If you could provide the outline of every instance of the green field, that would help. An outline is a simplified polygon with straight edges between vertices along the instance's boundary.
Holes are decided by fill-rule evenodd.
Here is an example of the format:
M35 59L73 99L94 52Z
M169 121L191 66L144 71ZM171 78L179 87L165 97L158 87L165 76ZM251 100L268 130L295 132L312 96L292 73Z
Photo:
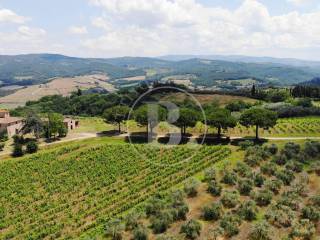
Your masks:
M0 239L57 239L76 238L90 236L101 236L103 232L103 226L108 219L122 214L127 210L138 205L152 195L161 191L165 191L228 156L230 152L229 148L218 146L203 146L196 150L192 147L182 146L175 148L170 148L142 145L129 145L117 140L106 138L102 138L58 146L41 151L37 154L18 159L7 159L0 163Z

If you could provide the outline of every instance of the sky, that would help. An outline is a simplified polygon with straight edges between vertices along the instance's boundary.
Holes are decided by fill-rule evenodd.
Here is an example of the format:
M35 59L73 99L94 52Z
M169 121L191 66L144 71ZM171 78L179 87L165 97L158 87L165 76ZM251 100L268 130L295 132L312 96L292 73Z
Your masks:
M152 57L156 56L182 54L211 55L233 55L268 56L286 58L297 58L311 60L320 60L320 0L314 0L56 0L52 1L46 0L0 0L0 54L56 53L80 57L97 57L144 56Z

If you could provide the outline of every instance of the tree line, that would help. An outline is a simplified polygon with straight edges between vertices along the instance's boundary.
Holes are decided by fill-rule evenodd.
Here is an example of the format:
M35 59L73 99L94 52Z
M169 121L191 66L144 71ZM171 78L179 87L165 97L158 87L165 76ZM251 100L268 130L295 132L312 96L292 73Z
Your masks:
M197 122L201 122L217 129L217 137L221 138L223 130L236 127L238 122L244 126L249 127L254 126L256 130L256 139L259 139L259 128L269 128L276 125L278 117L276 112L261 108L251 108L243 111L239 119L236 119L231 113L229 109L220 107L215 104L204 105L204 114L199 108L199 110L194 107L181 106L179 110L179 117L174 124L181 129L181 134L186 135L186 129L189 127L194 127ZM165 108L158 106L156 112L148 111L148 105L142 105L132 111L128 106L118 105L108 109L104 112L103 116L107 123L117 124L119 133L121 133L121 124L125 121L131 119L136 121L141 126L146 126L146 134L153 134L153 130L159 121L164 121L167 119L168 113Z

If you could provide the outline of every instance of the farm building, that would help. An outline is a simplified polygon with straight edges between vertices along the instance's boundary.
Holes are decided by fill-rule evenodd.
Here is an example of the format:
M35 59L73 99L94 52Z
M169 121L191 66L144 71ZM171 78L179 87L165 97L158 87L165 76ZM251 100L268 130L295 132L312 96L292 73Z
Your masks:
M79 126L79 121L77 120L75 120L71 118L65 118L64 121L63 120L65 126L66 126L69 131L72 130L73 130Z
M9 138L19 133L23 126L23 118L11 117L9 111L5 110L0 110L0 132L6 132Z

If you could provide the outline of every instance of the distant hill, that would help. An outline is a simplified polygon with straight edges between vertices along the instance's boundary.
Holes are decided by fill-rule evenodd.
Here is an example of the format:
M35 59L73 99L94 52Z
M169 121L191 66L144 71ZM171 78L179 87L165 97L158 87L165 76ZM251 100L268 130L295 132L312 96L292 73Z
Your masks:
M314 62L268 58L256 58L240 56L203 56L200 58L190 58L187 56L170 56L158 58L133 57L111 58L104 59L96 58L77 58L54 54L30 54L28 55L6 56L0 56L0 86L17 85L23 86L44 83L55 77L70 77L94 74L108 74L111 83L117 85L126 83L133 84L131 77L146 76L146 81L151 81L160 80L164 78L174 78L177 76L185 80L186 76L192 76L190 80L194 86L200 86L211 87L217 85L216 81L247 79L255 79L258 81L289 85L307 81L320 76L320 63ZM209 58L221 58L217 60L212 60Z
M69 57L61 55L51 54L31 54L29 55L5 56L0 56L0 83L7 85L11 84L26 85L30 85L42 83L47 81L51 78L58 77L69 77L99 73L105 73L111 78L131 77L144 74L143 70L133 70L109 64L108 62L103 59L89 59Z
M291 58L284 58L262 57L254 57L250 56L234 55L165 55L167 56L162 56L158 58L163 60L170 61L180 61L193 59L195 58L213 60L218 60L235 62L254 63L269 63L280 64L298 67L312 67L310 68L316 67L320 67L320 61L310 61Z
M301 83L298 85L313 86L320 86L320 77L319 77L312 79L312 80Z

